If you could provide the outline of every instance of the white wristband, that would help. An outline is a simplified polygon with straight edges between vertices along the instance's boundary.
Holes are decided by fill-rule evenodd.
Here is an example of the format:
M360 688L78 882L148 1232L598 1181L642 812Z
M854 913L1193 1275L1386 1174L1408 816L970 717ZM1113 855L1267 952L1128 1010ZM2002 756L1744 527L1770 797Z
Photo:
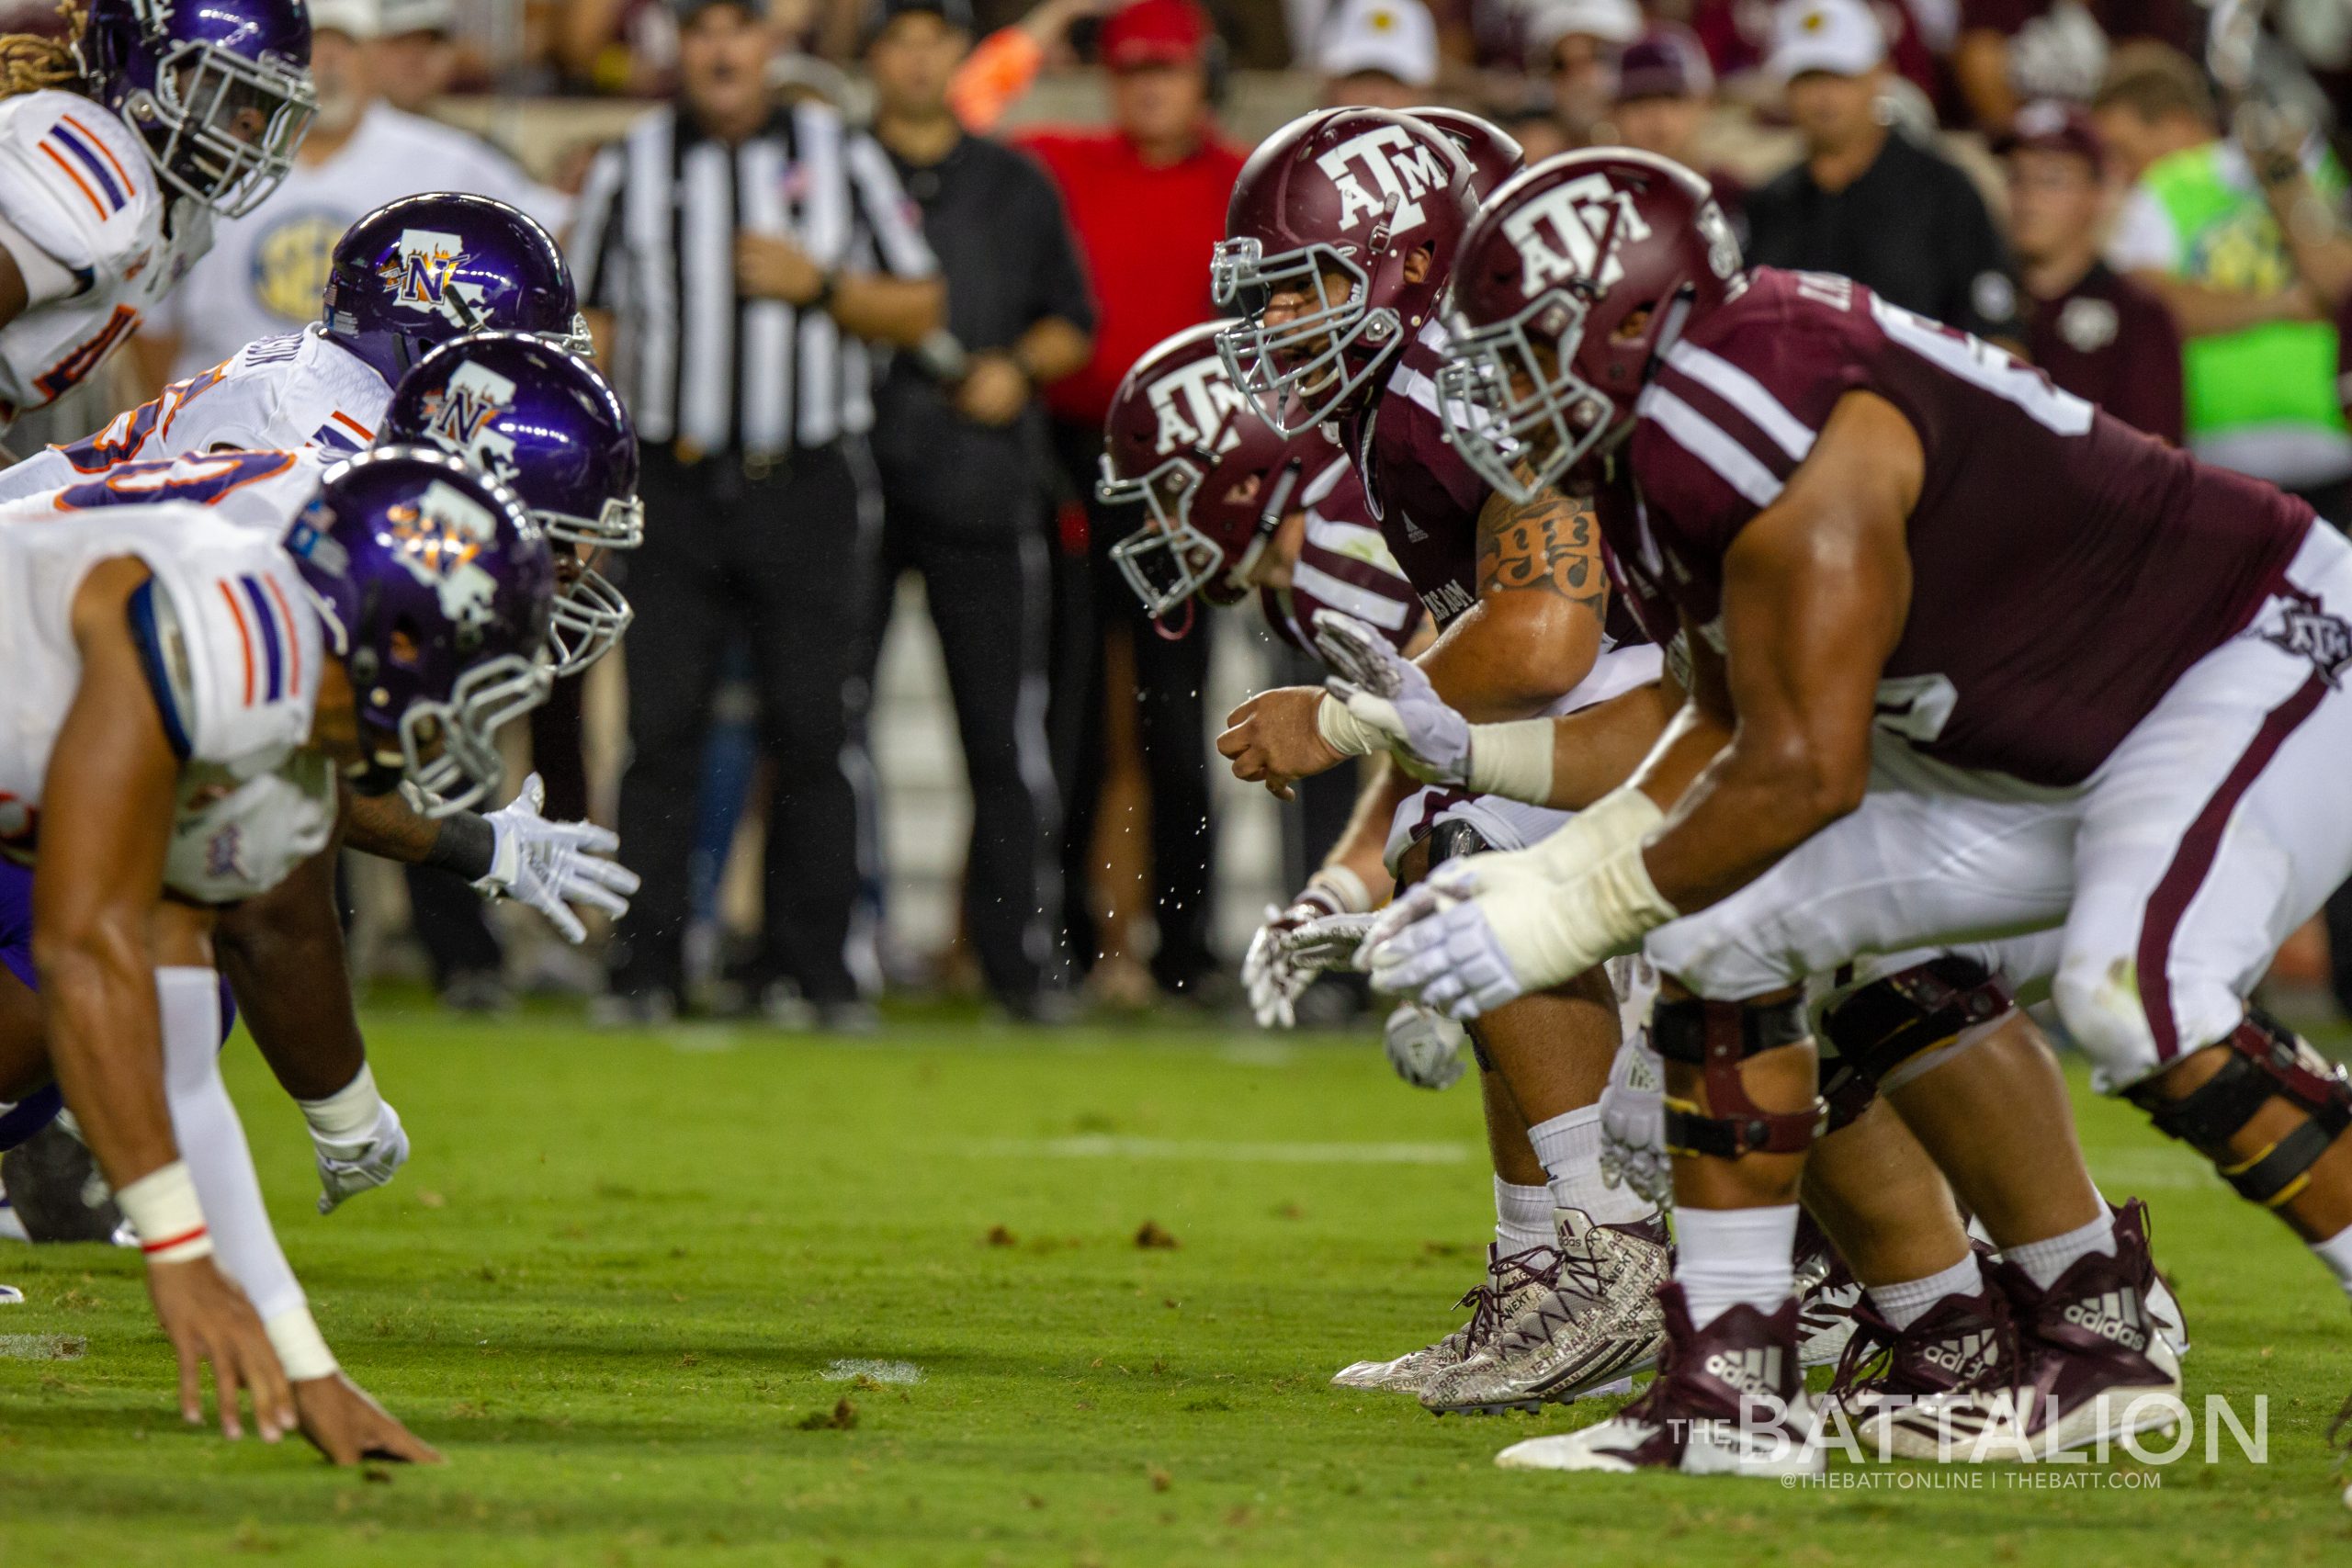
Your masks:
M214 1251L189 1169L184 1160L175 1160L126 1185L115 1194L118 1205L140 1239L143 1255L148 1263L181 1263L207 1257Z
M1554 777L1555 724L1549 717L1470 727L1468 784L1475 791L1538 806L1549 805Z
M1387 750L1387 738L1355 716L1340 699L1326 693L1321 698L1316 711L1317 728L1322 739L1343 756L1360 757Z
M1307 886L1310 890L1319 886L1340 903L1340 912L1356 914L1369 912L1373 908L1373 900L1368 887L1360 875L1343 864L1329 864L1319 869L1310 876Z
M291 1382L311 1381L330 1376L338 1370L338 1363L318 1329L306 1304L299 1304L265 1321L264 1327L288 1379Z

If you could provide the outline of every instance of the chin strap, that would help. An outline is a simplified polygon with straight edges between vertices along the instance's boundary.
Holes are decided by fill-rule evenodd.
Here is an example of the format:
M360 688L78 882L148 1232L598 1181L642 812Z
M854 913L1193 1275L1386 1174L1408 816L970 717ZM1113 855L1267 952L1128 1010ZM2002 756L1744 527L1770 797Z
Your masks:
M1197 610L1196 602L1188 596L1182 604L1182 619L1172 628L1167 616L1153 616L1150 623L1156 635L1164 640L1171 642L1182 641L1187 637L1194 625Z

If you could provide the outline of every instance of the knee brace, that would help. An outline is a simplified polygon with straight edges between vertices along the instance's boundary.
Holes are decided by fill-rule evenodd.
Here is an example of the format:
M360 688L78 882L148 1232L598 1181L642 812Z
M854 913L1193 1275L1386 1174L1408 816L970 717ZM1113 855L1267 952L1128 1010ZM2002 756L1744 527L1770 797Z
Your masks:
M1790 1154L1804 1152L1826 1126L1828 1108L1818 1097L1804 1110L1787 1113L1766 1111L1747 1097L1739 1064L1761 1052L1809 1041L1811 1033L1802 998L1758 1005L1688 998L1658 1001L1653 1011L1652 1045L1665 1060L1702 1067L1710 1109L1668 1095L1665 1100L1665 1141L1669 1153L1734 1159L1750 1153Z
M1877 1098L1878 1087L1875 1080L1843 1055L1825 1055L1821 1063L1820 1091L1827 1111L1822 1131L1825 1136L1855 1122Z
M1431 873L1447 861L1487 852L1492 847L1474 825L1465 821L1450 820L1438 823L1428 835L1428 865ZM1495 1071L1494 1062L1483 1043L1476 1021L1466 1025L1465 1030L1476 1064L1483 1072Z
M1837 1003L1825 1016L1824 1028L1839 1058L1876 1088L1905 1064L1949 1044L1966 1031L1998 1019L2015 1005L2007 987L1982 964L1955 954L1946 954L1865 985Z
M2125 1089L2125 1097L2148 1113L2158 1131L2198 1146L2242 1197L2273 1210L2291 1201L2308 1184L2310 1168L2352 1121L2352 1082L2342 1066L2333 1066L2297 1036L2259 1011L2251 1008L2238 1028L2211 1048L2226 1052L2220 1071L2179 1099L2167 1100L2151 1084ZM2283 1100L2303 1112L2306 1120L2275 1142L2240 1161L2227 1153L2227 1145L2270 1100Z

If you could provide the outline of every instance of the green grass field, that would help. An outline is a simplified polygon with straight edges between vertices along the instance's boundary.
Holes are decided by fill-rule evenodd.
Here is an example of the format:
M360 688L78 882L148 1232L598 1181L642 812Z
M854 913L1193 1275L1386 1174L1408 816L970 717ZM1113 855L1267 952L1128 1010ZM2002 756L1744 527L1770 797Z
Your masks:
M0 1566L294 1562L323 1565L763 1563L1761 1563L2294 1564L2346 1562L2352 1533L2322 1436L2352 1379L2352 1313L2301 1250L2120 1106L2086 1104L2086 1137L2109 1191L2143 1193L2195 1335L2188 1395L2269 1396L2269 1461L2106 1466L2140 1484L2021 1488L2001 1471L1970 1490L1787 1490L1769 1483L1506 1474L1488 1461L1503 1442L1600 1413L1440 1422L1406 1399L1334 1390L1329 1371L1355 1357L1399 1352L1447 1327L1490 1219L1474 1097L1407 1090L1363 1043L1166 1027L1046 1035L919 1018L863 1046L704 1027L635 1037L594 1036L552 1017L467 1025L398 1009L370 1015L378 1073L412 1129L416 1155L395 1186L320 1219L300 1120L241 1043L230 1068L288 1248L346 1367L449 1458L440 1471L332 1472L301 1446L229 1445L179 1426L134 1256L93 1247L0 1250L0 1272L29 1298L1 1312ZM913 1362L920 1382L831 1382L854 1359ZM86 1348L75 1359L30 1359L53 1336ZM1147 1220L1177 1245L1138 1247Z

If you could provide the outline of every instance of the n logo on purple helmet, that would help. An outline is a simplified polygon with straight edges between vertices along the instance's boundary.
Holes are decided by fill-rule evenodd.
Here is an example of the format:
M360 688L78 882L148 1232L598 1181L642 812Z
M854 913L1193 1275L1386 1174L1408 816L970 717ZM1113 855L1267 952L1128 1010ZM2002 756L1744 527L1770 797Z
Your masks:
M1342 142L1317 157L1317 166L1332 183L1342 201L1338 224L1342 231L1353 231L1365 215L1379 216L1395 207L1385 226L1394 234L1419 227L1426 216L1419 198L1449 189L1456 172L1442 148L1417 141L1404 126L1384 125ZM1373 187L1367 190L1362 176L1368 175Z
M388 510L391 536L400 547L396 558L419 583L435 590L443 615L457 627L480 627L492 622L498 581L479 558L496 536L496 520L490 512L445 481L434 480L413 504L399 504Z
M425 394L426 436L447 450L503 479L511 479L515 470L514 439L491 428L491 422L512 411L517 389L514 380L481 364L471 362L460 366L451 376L446 389Z
M449 294L464 287L454 280L455 270L467 259L460 236L446 232L409 230L402 232L397 259L387 261L378 272L399 307L446 316L461 326L466 324L462 313L450 309Z

